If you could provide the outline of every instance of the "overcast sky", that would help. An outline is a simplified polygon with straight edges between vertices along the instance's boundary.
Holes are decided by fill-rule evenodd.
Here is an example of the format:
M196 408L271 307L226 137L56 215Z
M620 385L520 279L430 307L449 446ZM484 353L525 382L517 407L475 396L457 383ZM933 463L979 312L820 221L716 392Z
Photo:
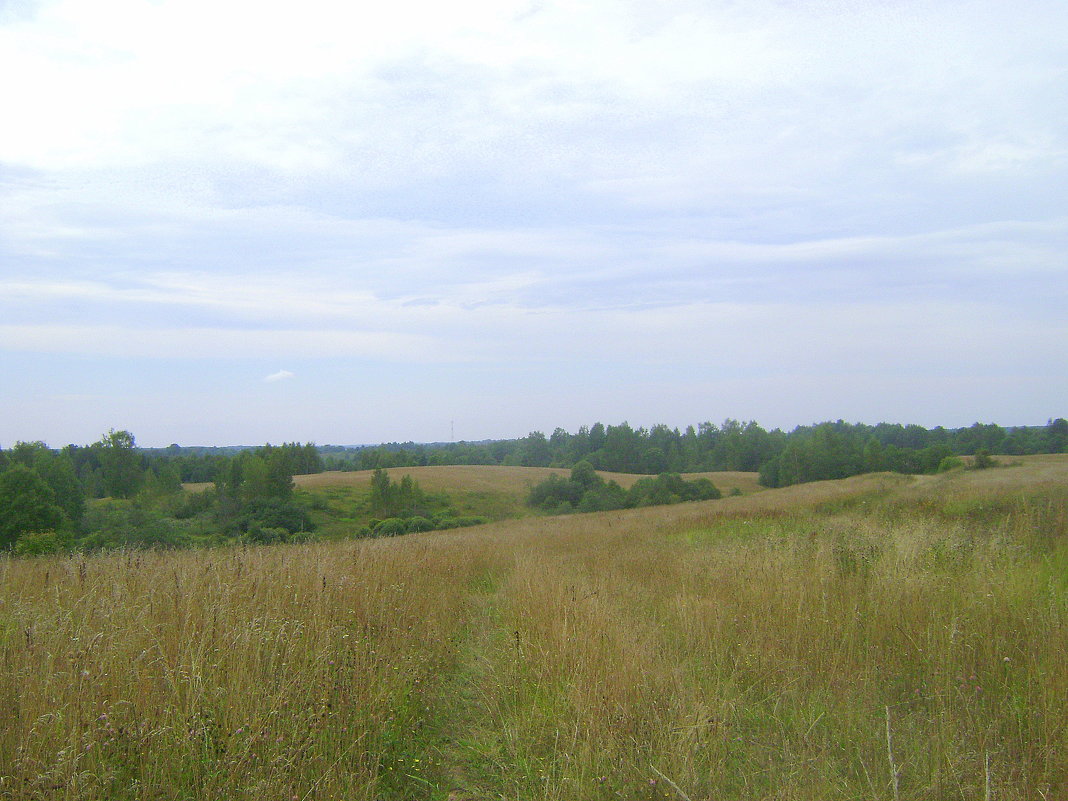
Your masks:
M339 444L513 437L596 422L679 425L734 417L782 428L828 419L958 426L978 421L1025 426L1068 414L1068 9L1064 1L726 0L358 2L243 0L0 0L0 446L39 438L55 446L96 441L109 427L130 429L142 445L251 444L297 440Z

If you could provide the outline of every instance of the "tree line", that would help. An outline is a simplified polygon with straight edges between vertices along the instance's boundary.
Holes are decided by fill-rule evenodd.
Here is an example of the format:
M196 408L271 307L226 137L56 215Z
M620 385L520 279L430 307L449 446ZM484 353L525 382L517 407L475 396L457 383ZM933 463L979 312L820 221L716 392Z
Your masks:
M515 440L424 444L406 443L354 448L297 443L231 448L138 448L131 432L113 429L93 444L52 450L43 442L20 442L0 453L0 549L10 547L26 535L43 535L41 540L25 539L21 547L48 549L60 538L98 548L128 543L133 531L142 545L180 545L192 537L238 538L247 541L273 541L300 536L312 528L306 511L294 502L292 476L332 469L359 470L428 465L475 464L573 468L583 462L594 470L659 476L722 470L757 471L764 486L775 487L883 470L927 474L953 465L955 457L1068 452L1068 421L1059 417L1042 426L1005 428L981 422L961 429L927 428L915 425L826 422L785 431L730 419L719 425L707 422L681 430L663 425L635 429L628 424L584 426L572 434L559 427L548 436L538 430ZM554 486L541 508L613 508L642 501L624 499L610 485L585 487L580 495L574 486ZM212 492L193 495L182 492L182 484L191 482L212 483ZM652 488L651 492L682 497L677 491ZM111 499L90 506L89 499Z
M585 460L601 471L648 474L724 471L760 472L767 486L780 486L823 478L837 478L873 470L889 470L907 473L933 472L946 456L970 456L979 451L1010 455L1065 452L1068 448L1068 421L1059 417L1043 426L1005 428L997 424L978 424L958 429L882 423L875 425L838 421L802 426L787 433L779 429L768 431L754 421L725 420L721 425L706 422L680 430L663 425L635 429L628 424L582 426L574 434L557 427L550 436L537 431L515 440L425 444L395 443L355 448L333 446L321 449L326 469L349 470L457 464L505 465L570 468Z

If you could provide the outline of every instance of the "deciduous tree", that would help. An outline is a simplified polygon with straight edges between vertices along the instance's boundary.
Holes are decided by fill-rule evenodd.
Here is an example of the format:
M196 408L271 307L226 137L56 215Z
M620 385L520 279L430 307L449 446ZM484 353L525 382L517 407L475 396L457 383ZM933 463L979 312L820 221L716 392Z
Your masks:
M34 471L22 464L16 464L0 474L0 548L9 549L22 534L55 531L63 522L63 512L55 502L55 495L46 482Z
M100 460L106 494L116 498L129 498L136 494L143 480L143 469L140 457L135 448L135 437L127 430L118 431L111 429L98 444L100 451Z

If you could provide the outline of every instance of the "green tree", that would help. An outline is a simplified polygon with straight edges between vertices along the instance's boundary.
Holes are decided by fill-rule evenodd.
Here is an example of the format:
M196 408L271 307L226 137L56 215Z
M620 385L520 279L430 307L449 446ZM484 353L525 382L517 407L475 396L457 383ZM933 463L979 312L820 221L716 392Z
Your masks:
M14 445L9 453L9 459L12 464L21 464L27 467L34 468L42 455L46 456L51 453L48 447L44 442L40 441L27 442L19 441Z
M384 469L376 469L372 476L369 503L371 515L382 518L397 517L406 519L415 516L426 517L430 512L430 507L442 502L442 498L428 497L417 482L408 474L404 475L399 483L392 482Z
M63 523L63 512L55 502L55 494L45 481L34 471L22 464L15 464L0 475L0 548L6 549L12 547L19 537L27 533L40 533L54 531Z
M641 468L640 459L642 443L642 438L640 434L632 429L625 420L621 425L608 427L603 448L603 457L600 465L603 469L621 472L638 472Z
M647 448L642 456L641 461L641 472L649 474L659 474L667 471L668 467L668 459L663 449L656 447Z
M69 521L75 524L80 523L85 511L85 492L77 476L74 465L69 453L65 451L58 453L49 450L37 453L33 468L45 481L53 491L57 505L61 508Z
M1056 453L1062 453L1068 451L1068 421L1063 418L1058 418L1048 422L1046 429L1046 448L1049 452Z
M603 423L597 422L589 429L588 436L588 446L590 452L596 452L604 447L607 437L606 429Z
M131 498L139 489L143 480L143 470L140 457L135 448L135 437L127 430L118 431L111 429L97 444L100 450L99 454L105 491L110 496L116 498Z
M527 466L548 467L552 459L552 453L549 442L543 432L535 431L529 434L525 441L521 450L521 464Z
M393 517L395 510L395 497L394 487L386 471L381 468L377 468L372 475L371 482L371 489L369 501L371 513L377 517Z
M19 464L30 468L48 484L55 496L55 503L62 509L68 520L77 523L84 512L85 503L84 490L77 476L73 461L66 450L58 453L48 448L45 443L38 441L26 443L21 441L16 443L9 453L11 464Z
M882 445L874 436L870 436L864 446L863 457L863 466L864 472L880 472L888 469L886 455Z
M584 492L600 487L603 483L603 479L598 475L594 467L590 462L583 460L574 465L571 471L571 481L581 486Z
M244 456L241 460L239 497L243 504L266 500L288 501L292 499L294 485L290 468L290 462L285 453L278 449L273 449L265 455Z

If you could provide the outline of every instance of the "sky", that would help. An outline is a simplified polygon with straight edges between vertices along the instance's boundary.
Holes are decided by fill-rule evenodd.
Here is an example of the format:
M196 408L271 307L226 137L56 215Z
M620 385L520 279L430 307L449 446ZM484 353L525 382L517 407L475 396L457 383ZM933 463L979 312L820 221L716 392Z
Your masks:
M787 429L819 421L1037 425L1068 413L1068 9L1063 0L990 1L824 0L457 0L453 3L238 0L0 0L0 345L0 447L40 439L55 447L96 441L110 428L131 430L143 446L481 440L602 422L678 426L735 418Z

